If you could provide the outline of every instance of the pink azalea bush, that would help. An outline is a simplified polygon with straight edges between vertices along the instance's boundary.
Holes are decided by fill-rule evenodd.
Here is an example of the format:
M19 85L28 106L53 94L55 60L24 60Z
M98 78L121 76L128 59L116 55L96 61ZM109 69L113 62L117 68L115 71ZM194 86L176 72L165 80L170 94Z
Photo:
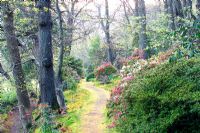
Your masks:
M133 56L131 56L124 60L124 64L121 70L120 71L120 75L122 78L122 79L119 85L114 88L111 93L111 97L109 101L107 106L108 108L108 116L112 118L113 118L113 122L107 127L112 128L116 127L119 120L119 119L126 120L125 116L126 112L126 103L123 98L123 91L129 86L129 82L130 82L135 79L137 73L138 73L145 69L149 69L154 67L160 64L165 63L172 54L174 50L170 50L164 53L159 54L159 56L157 57L153 57L148 60L144 60L141 56L140 58L140 51L136 50L136 51Z
M115 67L109 62L108 63L104 63L96 69L95 74L97 80L101 81L105 80L109 80L109 76L110 76L116 73L117 71Z

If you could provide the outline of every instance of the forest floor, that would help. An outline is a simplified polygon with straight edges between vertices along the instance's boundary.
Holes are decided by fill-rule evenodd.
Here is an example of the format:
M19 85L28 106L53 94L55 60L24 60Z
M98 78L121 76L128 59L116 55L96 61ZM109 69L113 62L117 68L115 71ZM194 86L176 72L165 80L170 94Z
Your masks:
M81 120L81 133L102 133L106 131L105 116L104 112L106 107L107 101L109 98L109 92L103 89L95 87L92 83L84 82L85 89L89 91L90 91L91 95L94 97L92 102L89 106L90 109L82 115Z

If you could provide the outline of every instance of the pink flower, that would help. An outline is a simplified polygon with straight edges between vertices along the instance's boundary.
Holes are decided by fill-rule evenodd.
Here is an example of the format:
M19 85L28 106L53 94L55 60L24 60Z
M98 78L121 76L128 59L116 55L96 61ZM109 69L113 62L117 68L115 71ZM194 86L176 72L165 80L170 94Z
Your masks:
M134 79L134 77L132 76L128 76L122 79L124 80L121 81L125 82L128 82Z
M107 127L110 128L114 128L116 125L115 121L114 123L113 121L112 124Z
M112 90L112 94L116 95L120 95L122 91L121 87L117 86L119 87L117 87Z
M114 115L114 119L117 120L121 117L122 113L120 110L119 112L118 112Z

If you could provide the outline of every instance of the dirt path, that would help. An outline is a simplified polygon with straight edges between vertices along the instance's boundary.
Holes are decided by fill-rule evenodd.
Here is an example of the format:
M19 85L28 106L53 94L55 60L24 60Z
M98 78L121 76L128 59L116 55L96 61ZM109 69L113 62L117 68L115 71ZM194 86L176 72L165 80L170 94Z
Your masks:
M83 115L81 120L82 122L81 129L81 133L104 133L106 128L104 124L104 112L103 112L106 107L107 100L109 99L109 92L108 92L103 89L97 88L91 84L89 83L85 83L85 87L84 88L92 93L92 96L95 98L92 101L91 109Z

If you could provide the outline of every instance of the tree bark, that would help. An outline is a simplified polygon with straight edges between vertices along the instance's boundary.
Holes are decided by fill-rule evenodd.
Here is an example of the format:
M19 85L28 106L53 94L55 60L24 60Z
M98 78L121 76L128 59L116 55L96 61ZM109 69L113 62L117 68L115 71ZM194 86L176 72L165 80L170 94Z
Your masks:
M183 7L183 11L184 17L185 18L191 19L192 17L192 0L183 0L182 3Z
M4 31L6 39L8 51L9 51L10 59L11 62L13 67L13 71L12 71L15 83L17 95L19 111L20 112L20 116L24 132L27 132L28 128L30 128L31 124L31 109L30 102L27 89L26 88L26 87L23 70L22 69L21 59L18 46L18 42L16 37L14 23L14 17L13 12L10 8L8 4L9 3L6 3L4 8L5 8L3 12L4 16L3 19L4 27Z
M67 56L70 56L71 50L73 39L74 25L75 19L74 21L75 17L74 19L75 15L75 5L77 1L73 1L69 4L71 4L71 7L68 11L67 17L67 21L66 25L67 23L67 28L66 33L67 31L66 37L67 51L66 50Z
M183 24L182 18L183 19L184 18L184 14L182 4L180 0L173 0L173 10L175 22L175 26L176 28L180 28Z
M128 13L127 14L126 3L125 1L122 1L124 12L125 17L127 21L128 25L132 25L131 24Z
M161 0L157 0L158 4L158 9L159 13L162 13L162 5Z
M164 6L164 10L167 15L168 13L168 0L163 0Z
M59 49L58 66L56 76L56 82L55 80L56 86L56 90L57 100L61 109L63 110L61 111L66 111L65 99L63 93L63 86L62 81L63 83L62 76L62 68L63 64L64 48L64 36L63 27L62 14L60 9L58 0L56 0L56 8L58 16L59 32L59 41L60 39Z
M173 12L176 18L177 17L184 18L183 10L181 1L179 0L173 0Z
M0 62L0 74L2 74L5 78L9 80L10 78L10 76L8 74L3 68Z
M138 10L140 27L139 32L139 45L140 53L140 57L144 59L147 59L148 55L146 49L147 45L147 41L146 28L146 12L145 1L143 0L138 0Z
M113 65L114 61L113 52L112 48L111 44L112 46L111 42L110 31L110 22L109 9L108 0L105 0L105 12L106 18L105 31L106 43L108 47L107 52L108 61L112 63Z
M41 102L50 106L51 108L56 109L58 108L58 104L56 96L55 86L54 79L53 61L52 44L52 34L51 36L52 23L50 9L51 1L49 0L39 0L36 6L39 10L39 60L40 67L39 65L39 74L40 72L39 80L40 90Z
M138 0L135 0L135 16L138 17L139 17L139 4Z
M167 7L168 7L167 11L169 15L169 24L168 22L169 29L174 30L175 30L175 19L173 7L173 0L166 0L167 2Z

